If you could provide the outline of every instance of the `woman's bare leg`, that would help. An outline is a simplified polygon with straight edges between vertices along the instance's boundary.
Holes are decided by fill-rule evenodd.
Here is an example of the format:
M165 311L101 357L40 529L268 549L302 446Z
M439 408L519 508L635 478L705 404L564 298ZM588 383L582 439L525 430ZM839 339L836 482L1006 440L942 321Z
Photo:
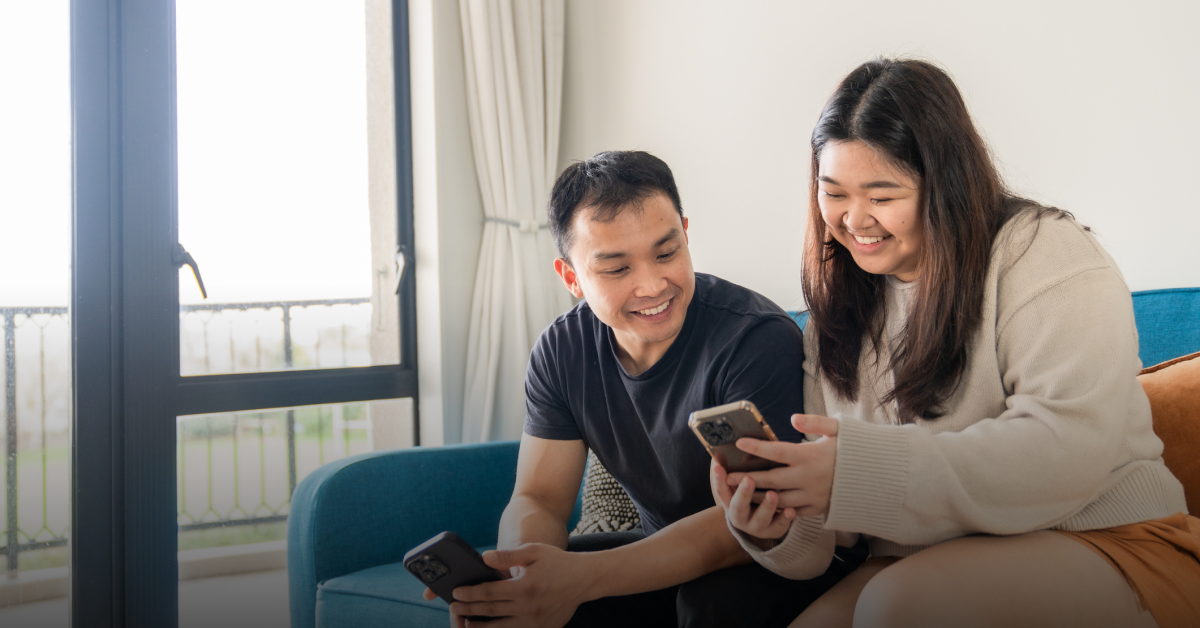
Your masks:
M1136 595L1120 573L1090 549L1068 537L1048 530L1010 537L974 536L952 540L919 552L875 574L860 591L853 615L854 628L892 628L956 626L993 627L1025 627L1154 628L1158 626L1149 612L1140 610Z
M790 628L852 628L855 606L862 590L873 577L886 567L896 562L897 558L871 558L833 587L809 606L799 617L790 624Z

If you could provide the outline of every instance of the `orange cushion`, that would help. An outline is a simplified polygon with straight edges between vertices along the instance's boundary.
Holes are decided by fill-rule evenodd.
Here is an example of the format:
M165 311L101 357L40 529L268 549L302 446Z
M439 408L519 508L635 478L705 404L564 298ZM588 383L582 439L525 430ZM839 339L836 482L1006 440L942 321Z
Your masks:
M1190 513L1200 513L1200 351L1144 369L1138 377L1150 401L1154 431L1164 443L1163 459L1167 466L1183 485Z

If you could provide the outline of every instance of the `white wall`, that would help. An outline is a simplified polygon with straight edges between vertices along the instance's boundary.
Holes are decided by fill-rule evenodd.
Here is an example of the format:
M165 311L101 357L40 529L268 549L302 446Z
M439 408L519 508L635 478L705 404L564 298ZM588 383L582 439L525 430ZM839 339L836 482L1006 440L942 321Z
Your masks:
M419 402L422 445L460 442L461 437L469 316L482 229L483 212L470 141L460 20L457 0L409 0L413 144L414 196L414 220L417 278Z
M1120 265L1132 290L1200 285L1194 238L1200 233L1200 198L1190 192L1200 170L1200 40L1193 31L1200 22L1200 3L1190 0L1128 2L1080 1L939 2L930 0L837 2L674 0L567 0L566 59L561 166L604 149L645 149L662 157L675 171L690 229L695 267L751 287L790 309L802 307L799 277L811 128L828 95L847 72L874 55L913 55L939 63L954 76L1010 184L1021 194L1067 209L1093 228Z

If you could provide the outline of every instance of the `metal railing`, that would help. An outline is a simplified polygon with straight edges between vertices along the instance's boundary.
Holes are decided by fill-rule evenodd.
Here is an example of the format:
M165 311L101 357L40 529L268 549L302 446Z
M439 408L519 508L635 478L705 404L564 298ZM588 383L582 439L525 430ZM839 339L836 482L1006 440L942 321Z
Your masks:
M352 443L362 444L370 429L365 403L177 418L179 513L180 532L285 521L299 474L297 467L297 431L305 436L305 458L313 469L332 457L352 454ZM59 449L67 447L66 406L69 401L67 307L0 307L4 331L5 518L0 551L5 557L10 578L18 572L20 552L63 546L67 543L67 487L51 492L51 475L60 483L66 478L67 458ZM182 362L192 365L185 375L240 371L272 371L311 367L360 366L369 361L370 313L356 308L369 307L369 298L188 305L180 306ZM297 314L336 306L357 309L343 313L340 329L309 320L305 326L310 337L315 327L315 342L297 344L294 334ZM227 341L210 328L223 317L231 319L243 315L263 321L277 333L242 334L241 344L230 330ZM37 492L36 486L19 476L19 469L35 470L31 464L41 464L40 523L27 516L21 528L21 505L37 506L37 494L21 496L21 490ZM36 382L28 381L29 365L18 363L18 355L30 362L37 353ZM284 463L280 449L286 450L286 483L269 473ZM183 329L190 316L203 318L190 332ZM48 326L56 325L50 339L56 350L47 353ZM188 492L205 495L194 509ZM337 447L336 433L341 432L342 447Z
M4 330L5 434L5 545L0 548L0 554L6 555L7 570L11 578L17 573L18 556L21 551L49 548L66 545L66 527L57 532L50 529L49 512L47 425L46 351L45 346L47 320L57 317L64 321L68 309L64 307L0 307ZM18 316L37 325L39 338L40 410L39 433L42 494L42 525L32 534L22 530L19 525L18 476L18 449L19 435L17 421L16 333ZM22 534L27 541L21 541Z

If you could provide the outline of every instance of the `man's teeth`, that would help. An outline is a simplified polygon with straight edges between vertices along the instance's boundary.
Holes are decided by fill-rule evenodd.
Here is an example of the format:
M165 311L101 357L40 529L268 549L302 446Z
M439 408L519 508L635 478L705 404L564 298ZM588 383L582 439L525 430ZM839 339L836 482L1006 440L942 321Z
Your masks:
M883 240L886 237L873 237L853 236L858 243L866 245L875 243Z
M668 301L655 308L648 309L637 311L640 314L650 316L660 313L666 309L670 303L670 301Z

